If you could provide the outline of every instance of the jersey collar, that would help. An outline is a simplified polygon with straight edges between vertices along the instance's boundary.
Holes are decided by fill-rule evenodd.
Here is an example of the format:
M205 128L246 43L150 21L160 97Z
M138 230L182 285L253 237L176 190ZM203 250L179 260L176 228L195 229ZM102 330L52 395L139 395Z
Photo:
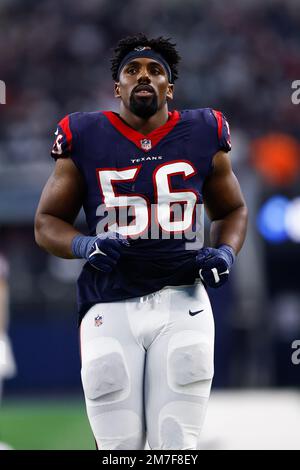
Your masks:
M147 152L157 145L167 134L171 132L174 127L178 122L180 118L180 115L178 111L174 110L173 112L168 112L169 118L167 122L163 125L154 130L148 134L144 135L130 127L121 120L118 115L111 111L103 111L103 113L114 127L125 137L136 145L137 147L145 152Z

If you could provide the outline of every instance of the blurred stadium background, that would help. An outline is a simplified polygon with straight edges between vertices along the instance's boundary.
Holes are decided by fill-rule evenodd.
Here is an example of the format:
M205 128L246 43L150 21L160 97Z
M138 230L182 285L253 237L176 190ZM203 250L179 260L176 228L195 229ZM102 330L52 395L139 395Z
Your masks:
M18 370L16 378L5 382L3 403L0 410L0 440L7 441L16 449L92 449L94 445L85 414L81 385L76 319L75 284L81 262L56 259L41 251L35 244L33 236L33 218L41 190L54 165L49 153L57 123L65 114L79 110L116 109L109 67L110 50L121 37L141 31L153 36L169 36L174 39L183 58L175 95L174 108L180 109L210 106L223 111L231 124L233 147L231 158L249 207L250 221L246 244L238 259L229 283L220 290L211 294L216 323L216 369L213 392L203 435L203 448L300 448L298 426L300 415L300 366L292 363L292 342L300 337L300 177L300 105L292 103L292 82L300 78L300 10L298 0L232 0L224 1L184 0L113 1L109 0L0 0L0 77L7 85L7 104L0 106L0 249L10 263L10 332ZM82 216L78 222L84 228Z

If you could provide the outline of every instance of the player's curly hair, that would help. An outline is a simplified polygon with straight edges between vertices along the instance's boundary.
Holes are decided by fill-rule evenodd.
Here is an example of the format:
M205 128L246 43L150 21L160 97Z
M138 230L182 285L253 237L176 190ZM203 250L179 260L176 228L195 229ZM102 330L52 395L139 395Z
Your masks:
M112 77L114 81L117 81L117 74L119 66L124 57L137 46L148 46L152 49L160 54L166 60L170 67L173 81L174 83L178 77L178 70L177 66L181 59L179 54L175 47L175 43L170 42L170 38L160 37L153 39L148 39L144 33L139 33L134 36L129 36L120 40L114 50L114 55L111 61L111 67Z

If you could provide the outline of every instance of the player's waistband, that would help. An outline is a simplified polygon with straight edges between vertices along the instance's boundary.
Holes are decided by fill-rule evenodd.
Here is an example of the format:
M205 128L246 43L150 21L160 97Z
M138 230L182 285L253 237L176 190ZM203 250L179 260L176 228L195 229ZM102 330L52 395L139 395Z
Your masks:
M138 302L143 303L151 301L156 298L159 303L160 301L163 293L167 291L170 292L179 292L189 288L192 288L202 283L201 279L196 279L194 283L185 285L175 286L169 285L171 286L166 286L159 290L149 294L140 297L136 297L132 298L126 300L126 302Z

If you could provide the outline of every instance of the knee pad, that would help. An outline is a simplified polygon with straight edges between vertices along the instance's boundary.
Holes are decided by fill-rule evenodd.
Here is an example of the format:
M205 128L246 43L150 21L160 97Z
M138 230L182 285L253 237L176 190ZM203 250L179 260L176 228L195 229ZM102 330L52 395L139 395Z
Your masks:
M169 342L167 360L167 366L168 384L173 391L180 393L193 394L205 397L209 396L211 381L213 377L213 344L209 344L209 339L198 332L186 330L172 336Z
M82 369L81 373L83 386L86 398L90 400L97 400L97 403L106 404L118 401L124 399L130 393L129 375L125 355L119 342L113 338L102 338L96 342L93 339L94 347L89 343L89 349L92 354L87 354L87 359L82 365Z
M145 444L145 432L140 418L135 411L123 409L121 410L113 410L101 413L89 418L99 450L142 450Z
M206 412L208 400L207 398L198 398L197 402L177 401L171 402L165 405L160 411L158 419L158 426L159 432L156 439L152 436L148 439L152 449L161 450L196 450Z

